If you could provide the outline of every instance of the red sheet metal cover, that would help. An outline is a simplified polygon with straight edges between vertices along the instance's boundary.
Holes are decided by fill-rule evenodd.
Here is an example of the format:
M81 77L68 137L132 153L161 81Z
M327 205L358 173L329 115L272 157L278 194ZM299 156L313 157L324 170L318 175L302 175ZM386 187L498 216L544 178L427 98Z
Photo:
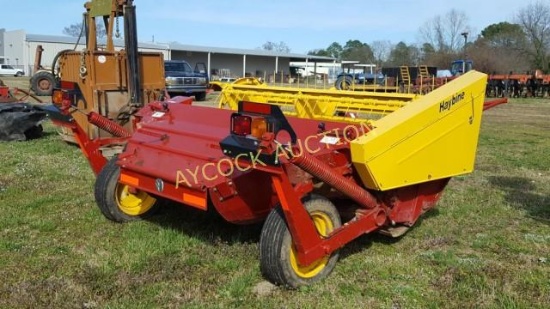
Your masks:
M124 169L129 170L165 181L173 184L177 183L195 189L200 190L213 187L245 173L235 167L234 162L223 155L219 142L230 134L230 117L233 111L214 108L177 104L169 105L169 111L165 112L157 111L152 114L151 121L140 122L140 126L129 140L125 151L119 157L119 163ZM303 150L316 155L329 152L337 146L331 147L331 141L319 133L320 128L325 131L325 135L337 128L342 129L349 127L354 128L355 135L364 129L360 126L336 122L320 122L316 120L294 118L288 117L289 122L297 134L300 146ZM286 144L290 139L282 137L278 141Z
M222 177L213 178L203 172L203 167L208 163L217 163L219 159L224 158L218 142L229 134L229 122L232 111L212 108L178 104L169 107L169 112L156 112L156 120L141 124L141 128L137 129L129 140L125 152L119 156L119 164L124 168L153 177L160 178L169 183L175 183L179 180L181 185L186 185L193 188L199 189L204 186L211 187L226 180ZM204 172L217 172L218 166L208 165ZM222 172L225 167L222 163L219 168Z

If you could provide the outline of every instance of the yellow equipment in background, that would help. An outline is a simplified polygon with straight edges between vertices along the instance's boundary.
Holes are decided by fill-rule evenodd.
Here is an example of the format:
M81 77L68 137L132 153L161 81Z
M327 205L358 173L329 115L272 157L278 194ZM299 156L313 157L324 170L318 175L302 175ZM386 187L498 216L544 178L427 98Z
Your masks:
M317 89L274 86L268 86L253 78L243 78L231 83L220 84L222 90L218 99L218 107L236 110L240 101L247 101L270 104L279 106L287 115L310 119L355 122L363 122L367 119L377 119L401 108L411 101L416 100L420 96L413 94L385 93L346 91L331 89Z

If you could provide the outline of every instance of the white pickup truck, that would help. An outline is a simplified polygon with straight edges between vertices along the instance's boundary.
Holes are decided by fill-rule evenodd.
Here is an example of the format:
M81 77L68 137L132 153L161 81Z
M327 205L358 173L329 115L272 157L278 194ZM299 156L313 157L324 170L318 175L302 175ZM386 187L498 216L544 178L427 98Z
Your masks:
M13 66L6 64L0 64L0 75L6 75L19 77L24 75L24 74L23 70L14 68Z

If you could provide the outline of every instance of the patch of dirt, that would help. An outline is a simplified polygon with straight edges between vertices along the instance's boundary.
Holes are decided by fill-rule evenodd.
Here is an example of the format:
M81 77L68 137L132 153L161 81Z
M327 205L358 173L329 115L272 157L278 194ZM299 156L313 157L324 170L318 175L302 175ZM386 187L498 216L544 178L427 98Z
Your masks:
M255 295L259 297L264 297L268 296L272 294L277 290L277 286L267 281L262 281L260 282L254 286L252 290Z

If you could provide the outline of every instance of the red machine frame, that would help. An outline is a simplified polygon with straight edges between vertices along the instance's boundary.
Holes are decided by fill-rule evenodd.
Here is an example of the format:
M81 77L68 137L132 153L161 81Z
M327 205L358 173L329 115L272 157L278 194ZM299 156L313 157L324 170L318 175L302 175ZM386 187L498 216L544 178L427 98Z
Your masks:
M347 130L349 124L338 122L319 122L312 119L286 118L277 106L241 101L238 114L232 111L191 105L192 99L177 97L165 102L154 102L137 112L132 136L117 124L97 114L87 114L89 121L115 136L109 139L90 139L69 114L75 112L69 101L64 101L60 108L53 106L48 107L53 122L71 129L95 173L99 174L106 162L100 148L110 144L125 144L125 152L117 158L120 169L119 182L129 187L205 210L211 205L229 222L244 224L264 220L275 207L281 208L295 247L298 265L308 265L332 253L359 236L376 230L391 236L398 237L414 224L420 216L434 206L450 178L441 179L385 191L366 190L353 170L348 141L356 138L352 130ZM302 200L316 189L314 179L336 190L337 195L351 200L355 203L354 217L326 235L320 235ZM260 142L232 134L228 135L227 125L235 115L253 115L277 121L276 130L262 134ZM174 170L174 162L187 166L196 166L193 182L181 180ZM295 148L299 138L310 142L309 147L320 150L313 154ZM329 147L321 141L323 137L346 137L343 142ZM215 164L222 177L211 177L203 172ZM484 103L484 110L506 102L506 98ZM288 133L288 147L282 147L279 131ZM203 132L203 126L209 128L210 132ZM197 174L201 165L203 174ZM286 153L281 156L280 149ZM228 158L234 158L233 164Z

